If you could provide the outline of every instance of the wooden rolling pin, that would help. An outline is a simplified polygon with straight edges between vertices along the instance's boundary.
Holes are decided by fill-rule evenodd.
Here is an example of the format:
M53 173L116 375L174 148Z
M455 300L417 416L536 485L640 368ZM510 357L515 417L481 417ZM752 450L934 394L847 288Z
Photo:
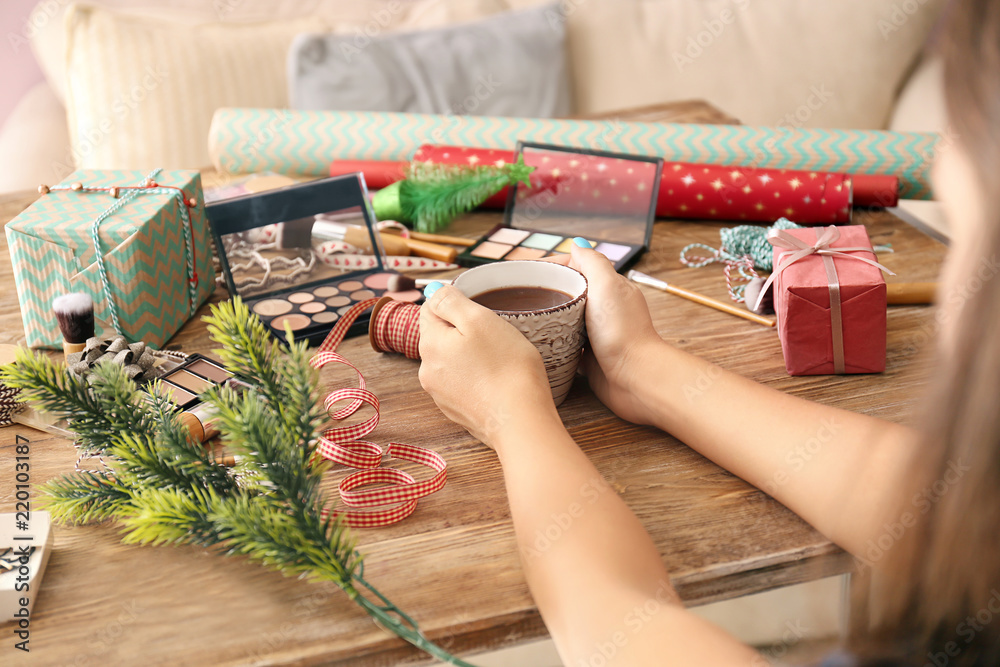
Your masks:
M922 282L917 283L887 283L887 303L890 305L910 305L929 304L934 301L936 292L938 287L938 283Z

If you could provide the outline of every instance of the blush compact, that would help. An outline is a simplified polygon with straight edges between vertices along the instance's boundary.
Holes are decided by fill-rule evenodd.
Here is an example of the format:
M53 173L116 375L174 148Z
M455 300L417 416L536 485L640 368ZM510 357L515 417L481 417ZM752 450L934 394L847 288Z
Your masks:
M389 270L362 174L348 174L216 202L206 207L230 295L238 295L274 336L284 341L286 329L290 329L296 339L306 339L313 345L319 344L346 312L363 300L389 295L397 300L415 302L423 297L419 291L390 292L389 279L396 272ZM349 230L345 240L333 240L320 229L334 220L339 229ZM366 312L348 331L348 336L367 333L369 316Z
M529 166L534 168L527 184L519 182L509 189L504 222L491 230L460 255L457 261L467 267L498 261L539 259L569 253L575 236L585 238L621 271L631 265L648 247L651 238L663 160L656 158L530 143L518 143L516 153Z

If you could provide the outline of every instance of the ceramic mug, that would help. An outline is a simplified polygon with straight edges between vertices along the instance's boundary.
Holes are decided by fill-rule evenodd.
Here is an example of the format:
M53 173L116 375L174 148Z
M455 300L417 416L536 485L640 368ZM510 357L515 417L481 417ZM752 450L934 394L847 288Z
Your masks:
M508 287L536 287L557 290L570 295L570 301L554 307L524 311L496 310L497 314L510 322L535 345L542 357L555 404L560 405L570 390L582 352L584 337L584 317L588 285L585 277L575 269L549 262L529 260L513 260L482 265L468 270L455 279L454 284L464 295L471 298L492 290Z

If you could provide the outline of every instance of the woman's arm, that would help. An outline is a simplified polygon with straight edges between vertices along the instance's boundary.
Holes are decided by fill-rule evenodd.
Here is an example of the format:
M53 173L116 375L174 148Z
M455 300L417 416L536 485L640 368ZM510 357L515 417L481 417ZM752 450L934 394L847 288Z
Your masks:
M730 471L776 498L849 552L861 554L868 539L876 539L895 504L915 438L911 430L892 423L800 399L766 387L668 345L655 333L644 298L636 286L617 274L604 257L593 251L574 247L572 265L581 270L589 280L587 318L592 354L585 359L585 370L597 396L623 418L660 427Z
M567 433L555 409L540 358L533 346L511 325L463 297L452 287L443 287L424 305L421 316L421 382L444 412L497 451L501 461L519 552L529 587L566 665L751 665L761 657L714 626L688 612L679 604L660 556L641 523L605 481Z

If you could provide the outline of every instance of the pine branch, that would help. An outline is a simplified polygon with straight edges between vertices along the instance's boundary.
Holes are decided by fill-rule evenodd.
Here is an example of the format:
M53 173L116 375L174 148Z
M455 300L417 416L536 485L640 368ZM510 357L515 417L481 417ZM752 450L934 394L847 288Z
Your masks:
M91 472L82 472L75 475L55 479L40 487L43 508L49 511L58 523L78 524L95 523L114 518L128 507L131 502L132 497L128 489L117 483L115 479L106 474Z
M416 162L410 165L406 179L400 182L399 199L404 218L413 221L415 229L422 232L436 232L459 216L475 208L505 187L519 181L528 184L528 177L534 168L524 165L522 156L517 163L500 166L490 165L468 166L445 165Z
M346 591L353 598L356 594L352 581L361 561L354 542L340 525L328 531L316 512L305 515L283 511L285 507L284 499L269 497L265 499L244 497L222 506L212 515L212 519L221 527L220 534L232 545L231 552L245 555L288 576L307 576L315 579L331 581Z
M79 446L88 453L100 455L119 432L141 432L151 430L156 419L149 411L135 411L119 407L137 402L137 388L120 367L112 364L100 364L95 368L93 386L67 372L64 366L53 361L47 355L34 353L26 349L18 349L15 363L4 366L0 374L0 380L9 386L21 388L23 400L37 404L43 410L71 420L73 431L79 436Z
M467 665L426 639L414 621L363 579L363 558L356 550L356 543L343 524L325 513L326 499L320 484L327 465L314 463L312 447L323 415L317 395L318 373L312 368L306 343L294 343L290 333L286 353L238 298L215 306L207 319L225 366L257 389L243 394L230 387L212 388L201 396L218 410L217 418L225 443L244 456L241 480L211 460L209 452L186 431L170 404L164 398L143 396L119 366L105 364L94 370L89 384L78 380L44 357L24 354L3 374L6 381L22 388L27 398L68 417L90 451L102 453L111 469L106 473L80 473L50 482L43 489L56 520L75 523L117 519L125 532L123 542L155 545L192 543L225 549L228 555L242 555L287 574L333 582L360 606L405 640L450 664ZM378 604L363 596L362 590L378 597Z
M123 526L128 531L123 539L124 543L150 544L155 545L193 543L203 546L211 546L226 540L211 517L225 501L208 489L188 489L145 487L137 490L132 499L132 511L120 518Z

